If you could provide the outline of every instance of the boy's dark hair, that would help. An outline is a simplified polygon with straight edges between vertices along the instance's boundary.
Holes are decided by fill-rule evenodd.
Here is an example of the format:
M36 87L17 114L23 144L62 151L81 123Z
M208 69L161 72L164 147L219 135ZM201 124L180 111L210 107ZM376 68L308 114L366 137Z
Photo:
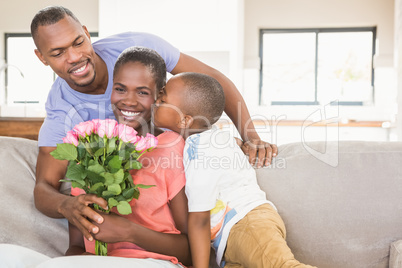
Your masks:
M166 67L164 59L155 51L145 47L135 46L126 49L120 54L115 64L113 74L113 78L121 67L125 64L131 62L138 62L142 64L148 68L152 74L152 75L155 80L158 91L164 87L166 83ZM156 92L157 94L160 92Z
M45 26L54 24L58 22L67 16L69 16L75 20L75 21L79 22L79 21L75 15L68 9L64 7L60 6L49 6L44 8L37 12L32 20L31 25L31 34L34 40L36 36L38 29L39 26Z
M220 118L224 110L225 104L225 98L223 89L219 82L214 78L205 74L188 72L189 73L182 73L179 75L186 87L185 96L186 112L194 117L206 117L202 120L206 119L208 124L212 125Z

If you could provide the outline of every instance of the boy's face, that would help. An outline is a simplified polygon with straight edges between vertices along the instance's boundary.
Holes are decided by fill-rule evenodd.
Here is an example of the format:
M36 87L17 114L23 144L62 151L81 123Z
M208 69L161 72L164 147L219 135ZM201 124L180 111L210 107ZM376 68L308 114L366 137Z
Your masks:
M113 111L118 122L134 128L139 134L144 135L148 132L152 113L152 105L154 104L156 97L157 87L152 74L146 66L138 62L128 62L120 67L120 68L113 78L113 86L111 100Z
M176 132L180 132L179 125L184 115L181 109L183 108L182 102L184 97L183 96L185 88L185 85L182 80L178 77L171 77L167 83L164 89L161 90L153 110L153 121L156 126L162 128L166 128Z

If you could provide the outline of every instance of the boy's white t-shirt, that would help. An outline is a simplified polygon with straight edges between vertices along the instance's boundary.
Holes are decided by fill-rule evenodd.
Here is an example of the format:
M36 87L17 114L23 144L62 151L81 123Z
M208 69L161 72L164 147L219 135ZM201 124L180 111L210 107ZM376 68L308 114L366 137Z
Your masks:
M271 202L267 201L265 193L258 187L255 171L229 131L220 130L215 127L207 131L189 136L186 140L183 156L186 178L186 185L185 189L188 200L189 212L199 212L211 210L211 223L212 245L216 252L216 260L219 265L222 259L231 227L244 217L247 213L261 204L268 203L275 207Z

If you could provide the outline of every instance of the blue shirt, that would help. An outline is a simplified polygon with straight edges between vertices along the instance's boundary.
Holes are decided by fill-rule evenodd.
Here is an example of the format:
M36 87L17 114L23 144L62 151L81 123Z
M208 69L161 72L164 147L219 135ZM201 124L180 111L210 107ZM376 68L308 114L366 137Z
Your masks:
M111 106L111 97L113 81L113 71L115 63L118 57L126 48L134 46L141 46L153 49L165 60L167 71L171 72L178 62L180 55L180 51L176 48L164 40L154 35L146 33L127 32L108 37L100 40L93 44L94 51L103 59L107 66L109 79L107 88L104 94L97 95L85 94L74 90L60 77L56 79L49 93L47 101L45 105L47 115L41 128L39 133L38 146L49 146L56 147L57 143L62 143L62 138L76 125L81 122L96 119L104 119L108 118L115 119Z

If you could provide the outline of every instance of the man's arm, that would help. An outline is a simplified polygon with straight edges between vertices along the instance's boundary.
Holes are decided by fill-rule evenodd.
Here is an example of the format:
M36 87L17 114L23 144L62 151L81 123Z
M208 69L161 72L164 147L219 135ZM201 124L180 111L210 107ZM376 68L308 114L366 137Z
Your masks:
M37 209L46 215L53 218L67 218L69 222L75 225L89 241L93 238L90 232L98 232L98 227L87 220L86 218L92 219L93 221L102 222L102 217L87 205L95 203L106 209L107 203L103 198L96 197L95 195L83 195L75 197L68 196L61 193L59 191L61 183L60 180L64 178L68 165L68 161L64 160L58 160L49 154L57 147L40 147L37 161L36 172L36 184L34 190L34 195L35 205Z
M206 211L204 212L190 212L188 217L189 233L189 239L192 258L193 268L209 268L210 250L211 250L210 245L211 234L210 225L210 211Z
M277 146L273 144L270 144L261 140L255 128L244 100L234 84L227 77L217 70L207 65L188 55L181 53L179 60L176 66L172 71L172 74L176 74L184 72L194 72L203 73L211 76L218 80L218 81L222 86L226 97L225 110L226 114L230 117L240 134L244 142L242 149L245 153L249 155L249 159L250 163L254 164L256 160L256 156L258 156L258 160L257 167L266 166L270 164L273 156L277 156ZM240 111L238 111L238 107L240 107Z

